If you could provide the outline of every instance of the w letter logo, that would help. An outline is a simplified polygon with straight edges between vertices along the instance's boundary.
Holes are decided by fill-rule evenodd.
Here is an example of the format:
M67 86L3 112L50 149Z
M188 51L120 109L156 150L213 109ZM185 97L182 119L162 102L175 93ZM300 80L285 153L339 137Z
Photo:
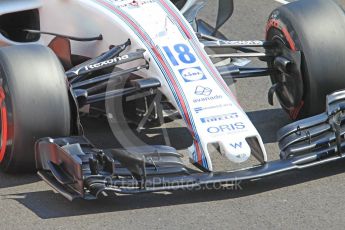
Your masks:
M242 146L242 142L240 142L238 143L230 144L231 147L235 149L236 149L240 148L241 150Z

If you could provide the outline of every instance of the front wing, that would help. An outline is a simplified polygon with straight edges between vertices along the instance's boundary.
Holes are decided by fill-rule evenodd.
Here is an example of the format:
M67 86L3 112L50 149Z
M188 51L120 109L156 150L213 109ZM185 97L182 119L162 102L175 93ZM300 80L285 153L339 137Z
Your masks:
M281 129L278 133L279 145L281 149L280 160L269 162L243 170L227 172L201 172L193 170L183 164L182 157L174 148L165 146L141 146L124 149L101 150L92 145L85 137L70 137L54 139L48 138L41 139L36 145L36 161L39 176L57 191L71 201L77 198L92 199L111 194L133 194L183 189L197 189L201 187L210 187L214 185L230 186L240 181L248 181L294 170L298 170L332 162L345 158L344 149L345 145L344 140L345 128L343 124L345 120L343 113L345 109L345 91L339 91L327 97L327 111L323 114L293 123Z

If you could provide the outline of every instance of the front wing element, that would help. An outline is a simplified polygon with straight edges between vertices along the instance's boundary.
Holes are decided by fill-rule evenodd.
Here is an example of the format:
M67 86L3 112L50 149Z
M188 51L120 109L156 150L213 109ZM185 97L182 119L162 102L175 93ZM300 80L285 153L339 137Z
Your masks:
M227 186L242 181L248 181L289 171L302 169L335 161L345 158L343 151L345 146L344 139L345 129L343 125L345 120L345 91L339 91L327 97L327 112L323 114L293 123L281 129L278 133L279 145L281 149L280 160L265 163L248 169L229 172L209 172L203 173L191 169L183 164L182 157L174 148L165 146L141 146L122 149L101 150L92 145L85 137L70 137L54 139L46 138L39 140L36 145L36 161L39 176L52 187L68 199L72 200L76 198L93 199L111 194L133 194L183 189L196 189L202 187L209 187L213 185L222 185Z
M83 137L71 137L73 138L51 139L42 140L38 145L39 150L38 159L38 172L39 176L58 192L71 201L76 198L93 199L112 193L119 194L133 194L173 190L184 189L196 189L202 187L209 187L213 185L227 185L234 184L239 181L247 181L293 170L300 169L323 164L342 159L345 155L331 154L326 158L324 154L316 153L310 153L306 155L285 160L278 160L245 170L229 172L198 173L183 166L178 163L178 157L170 156L177 161L165 162L160 166L155 166L149 161L146 162L146 175L142 172L139 166L139 176L122 166L115 160L109 158L110 162L107 160L98 163L100 167L95 175L89 161L97 161L105 152L100 153L98 150L91 150L91 145L78 144L72 142L77 141L85 143L88 141ZM72 152L66 151L66 145L75 145L77 151L83 151L78 153L72 149ZM133 168L136 164L135 161L144 162L139 159L133 159ZM58 146L64 142L65 146ZM68 141L73 144L67 144Z

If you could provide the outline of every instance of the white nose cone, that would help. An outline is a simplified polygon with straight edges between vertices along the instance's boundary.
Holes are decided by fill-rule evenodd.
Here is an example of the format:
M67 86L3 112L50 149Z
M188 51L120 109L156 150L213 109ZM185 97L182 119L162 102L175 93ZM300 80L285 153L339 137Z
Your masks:
M239 141L234 140L230 142L229 141L220 143L221 150L222 154L223 152L227 158L231 161L235 163L242 163L248 160L251 155L251 149L246 140L242 139L243 140L237 140Z

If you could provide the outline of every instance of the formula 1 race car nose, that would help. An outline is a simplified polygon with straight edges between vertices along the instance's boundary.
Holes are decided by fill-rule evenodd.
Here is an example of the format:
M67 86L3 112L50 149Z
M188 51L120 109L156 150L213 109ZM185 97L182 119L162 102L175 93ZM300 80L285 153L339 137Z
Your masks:
M251 149L249 145L245 139L239 139L233 140L233 139L230 141L228 140L220 142L220 149L221 153L225 155L229 160L235 163L241 163L245 162L250 158L251 154Z

